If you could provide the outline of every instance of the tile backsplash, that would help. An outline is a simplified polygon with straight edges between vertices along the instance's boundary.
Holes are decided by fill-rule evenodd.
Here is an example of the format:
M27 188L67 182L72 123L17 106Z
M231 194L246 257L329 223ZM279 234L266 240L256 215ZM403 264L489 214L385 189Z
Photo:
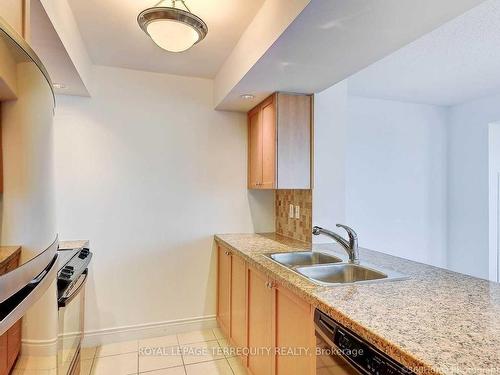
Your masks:
M312 190L275 190L275 197L276 233L298 240L310 243L312 242ZM296 206L299 206L299 218L295 218ZM290 217L290 205L293 205L293 218Z

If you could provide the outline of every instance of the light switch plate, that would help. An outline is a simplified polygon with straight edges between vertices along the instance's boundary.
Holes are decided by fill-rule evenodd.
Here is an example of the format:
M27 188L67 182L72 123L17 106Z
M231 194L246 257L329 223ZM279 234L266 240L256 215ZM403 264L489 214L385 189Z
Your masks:
M296 205L295 208L295 217L296 219L300 219L300 206Z
M291 204L289 206L289 218L294 218L294 206L295 205Z

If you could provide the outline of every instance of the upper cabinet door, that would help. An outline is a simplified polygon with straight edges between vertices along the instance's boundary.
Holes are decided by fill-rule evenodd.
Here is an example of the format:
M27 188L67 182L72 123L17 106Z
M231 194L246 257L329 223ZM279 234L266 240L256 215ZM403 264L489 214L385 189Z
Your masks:
M249 139L248 189L311 189L311 155L312 149L311 145L312 121L312 95L276 93L269 97L250 111L248 115Z
M1 10L0 15L18 34L24 37L25 7L26 0L8 0L6 1L2 1L0 6Z
M260 107L257 107L248 113L248 189L255 189L260 188L262 181L262 124Z
M278 119L278 128L277 135L278 139L277 162L277 184L279 189L307 189L311 188L311 96L307 95L299 95L278 93L277 97Z
M262 117L262 184L261 188L268 189L276 188L276 117L275 94L262 103L261 115Z

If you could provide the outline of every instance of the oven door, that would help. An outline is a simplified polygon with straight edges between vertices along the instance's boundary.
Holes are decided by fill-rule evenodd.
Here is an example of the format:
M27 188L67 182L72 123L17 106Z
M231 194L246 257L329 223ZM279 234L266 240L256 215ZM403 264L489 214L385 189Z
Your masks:
M58 317L59 321L58 344L58 375L76 374L77 373L81 341L83 337L84 321L84 311L85 285L88 273L86 269L74 285L66 290L58 302L59 308Z

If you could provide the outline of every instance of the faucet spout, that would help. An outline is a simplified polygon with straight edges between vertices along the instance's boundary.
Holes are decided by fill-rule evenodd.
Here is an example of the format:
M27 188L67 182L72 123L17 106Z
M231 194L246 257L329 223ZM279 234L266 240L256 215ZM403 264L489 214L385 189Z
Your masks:
M349 237L349 241L348 241L338 234L332 231L323 228L318 226L314 226L312 233L316 235L324 234L332 238L341 245L348 254L350 263L359 263L359 253L357 235L355 231L351 228L347 226L340 224L335 225L344 229L347 231Z

